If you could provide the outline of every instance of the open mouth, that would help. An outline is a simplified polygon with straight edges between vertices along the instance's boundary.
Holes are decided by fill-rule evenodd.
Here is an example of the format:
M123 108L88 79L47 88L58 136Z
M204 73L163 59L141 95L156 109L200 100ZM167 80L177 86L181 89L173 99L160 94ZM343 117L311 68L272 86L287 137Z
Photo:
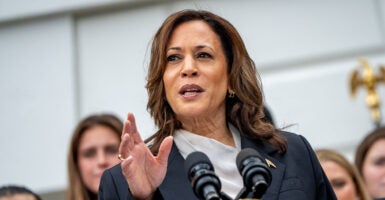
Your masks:
M185 85L180 89L179 94L183 95L184 96L193 96L203 92L204 91L200 86L193 84L187 84L189 85Z

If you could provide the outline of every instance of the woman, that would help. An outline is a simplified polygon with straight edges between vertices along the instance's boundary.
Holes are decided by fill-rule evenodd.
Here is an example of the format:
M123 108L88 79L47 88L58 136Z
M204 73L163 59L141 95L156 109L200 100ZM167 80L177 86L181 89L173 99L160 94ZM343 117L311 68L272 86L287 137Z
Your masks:
M371 196L376 199L385 199L385 127L380 127L369 134L365 137L358 147L356 152L355 161L357 168L361 174L368 189Z
M97 199L97 195L102 173L107 169L119 163L118 155L118 151L120 140L120 136L123 128L123 124L121 120L115 116L110 114L95 114L87 117L80 121L74 131L72 137L68 157L68 171L69 179L67 195L67 199L72 200L93 200Z
M333 188L338 200L371 200L370 196L364 183L360 175L354 165L353 165L343 156L339 153L335 151L326 149L315 150L321 165L327 176Z
M137 129L133 114L129 113L125 122L119 151L122 163L106 171L103 175L99 191L99 199L196 199L184 168L185 157L195 151L204 152L212 162L222 184L222 191L233 199L243 187L242 178L237 169L235 159L242 148L254 148L268 161L272 177L272 182L262 199L307 199L335 199L333 191L309 144L303 137L289 133L278 133L272 125L263 121L263 95L260 81L255 67L238 32L227 20L207 11L184 10L170 15L158 30L153 39L151 50L151 57L146 86L149 95L148 108L159 130L145 141L149 147L143 142Z

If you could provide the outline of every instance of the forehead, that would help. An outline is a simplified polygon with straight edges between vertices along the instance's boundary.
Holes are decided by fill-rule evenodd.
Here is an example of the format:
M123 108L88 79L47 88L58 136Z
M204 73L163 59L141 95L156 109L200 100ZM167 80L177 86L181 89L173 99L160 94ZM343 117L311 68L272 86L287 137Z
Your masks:
M31 194L27 194L21 193L23 194L15 194L13 195L0 198L2 200L35 200L35 197Z
M118 134L116 134L114 130L113 130L109 127L102 125L97 125L85 130L80 139L79 148L80 149L95 145L99 145L112 142L119 142L119 138Z
M378 140L373 143L370 148L368 152L374 152L376 153L385 155L385 138L382 138Z
M321 161L321 165L325 172L330 175L346 175L348 174L348 170L340 164L334 161L328 160L324 161Z
M212 38L213 39L217 42L221 43L219 36L209 25L209 24L202 20L194 20L190 21L184 22L176 26L174 29L171 33L169 41L167 46L176 41L185 41L183 42L189 41L188 39L192 37L198 37L195 39L200 39L204 40L208 38Z

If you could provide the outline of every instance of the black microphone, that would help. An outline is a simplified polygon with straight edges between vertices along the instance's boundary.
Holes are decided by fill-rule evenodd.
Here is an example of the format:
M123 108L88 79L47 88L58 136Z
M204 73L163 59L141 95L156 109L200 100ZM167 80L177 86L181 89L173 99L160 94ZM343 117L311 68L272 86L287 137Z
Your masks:
M220 190L221 192L221 184L218 176L214 173L214 169L212 164L207 156L201 152L197 151L188 155L185 162L185 169L187 173L192 186L193 190L195 194L199 199L208 200L221 200Z
M245 198L250 193L252 193L252 197L257 198L261 198L266 191L270 184L272 178L271 173L267 165L264 160L256 150L249 148L244 148L237 156L236 161L237 167L240 173L243 178L244 185L247 189L241 194L239 194L240 198Z

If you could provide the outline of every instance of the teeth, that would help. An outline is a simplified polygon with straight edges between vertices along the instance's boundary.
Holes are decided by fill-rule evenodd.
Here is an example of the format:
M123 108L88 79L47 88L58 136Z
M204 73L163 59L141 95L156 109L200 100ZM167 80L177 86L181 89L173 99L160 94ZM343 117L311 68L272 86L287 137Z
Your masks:
M187 89L186 92L195 92L199 90L195 89L191 88L193 89Z

